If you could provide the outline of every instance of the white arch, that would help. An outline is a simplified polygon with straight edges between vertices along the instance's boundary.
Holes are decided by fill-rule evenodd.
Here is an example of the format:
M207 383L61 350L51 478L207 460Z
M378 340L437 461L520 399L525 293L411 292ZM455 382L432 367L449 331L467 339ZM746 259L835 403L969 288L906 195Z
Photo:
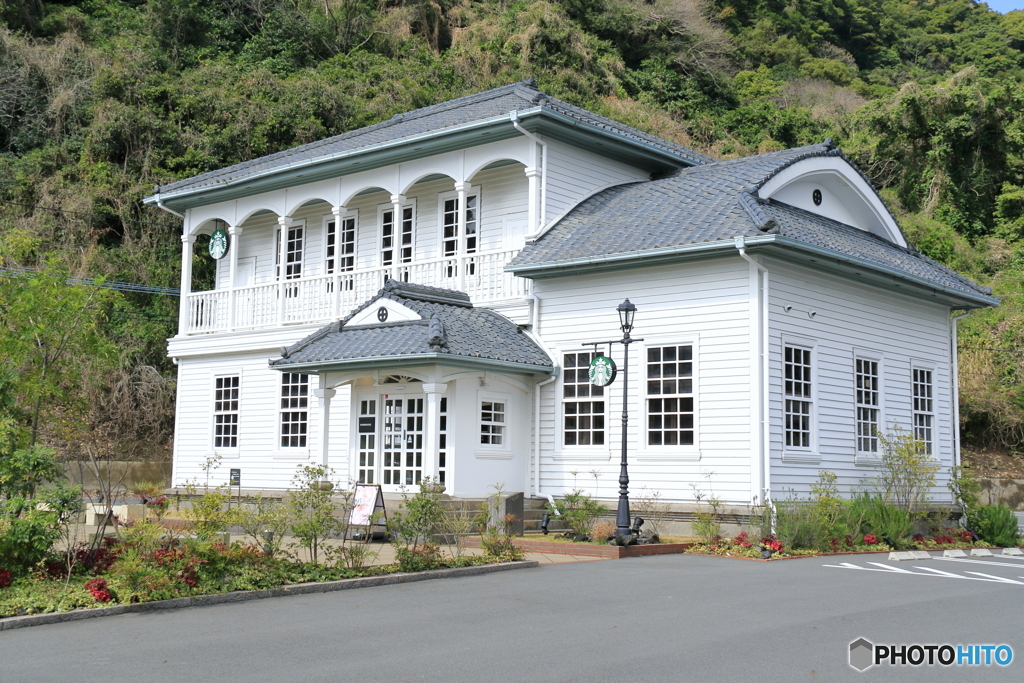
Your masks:
M899 227L877 193L857 170L843 158L834 156L808 158L795 163L775 175L759 189L758 195L763 198L771 198L861 229L875 234L906 248L907 243ZM820 203L816 204L814 198L819 198Z
M333 206L338 197L338 184L336 180L327 180L294 187L286 189L285 201L283 205L284 215L291 216L304 205L314 200L320 200Z
M442 171L436 170L427 170L416 176L412 181L405 184L400 193L403 195L407 195L413 186L425 178L436 175L444 176L450 179L454 182L458 182L457 178Z
M217 214L215 215L209 215L198 220L193 220L190 232L191 235L212 234L214 228L207 228L206 226L215 221L220 221L225 224L225 228L230 226L231 222L223 215Z
M519 164L525 168L529 165L522 160L506 155L500 155L495 158L487 159L478 162L476 166L470 169L466 174L466 180L471 182L473 178L487 167L499 161L510 161Z

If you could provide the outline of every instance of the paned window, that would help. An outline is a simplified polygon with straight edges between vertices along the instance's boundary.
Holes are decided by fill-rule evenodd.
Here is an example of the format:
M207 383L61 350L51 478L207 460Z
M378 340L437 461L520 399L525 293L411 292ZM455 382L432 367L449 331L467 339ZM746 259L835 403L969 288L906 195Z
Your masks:
M337 223L333 220L328 222L325 237L325 274L332 274L339 272L348 272L354 270L355 238L355 217L347 217L340 220L340 230L337 229Z
M460 240L459 231L459 202L458 197L445 199L443 203L442 222L443 248L443 256L448 257L457 256L461 254L473 254L477 252L478 244L478 195L467 195L464 215L465 233ZM458 276L457 267L454 261L446 265L446 276L451 277ZM475 261L469 261L466 267L466 275L475 275Z
M239 393L240 379L238 375L233 376L217 377L215 381L214 412L214 448L238 448Z
M285 279L289 280L301 278L302 274L304 232L302 224L288 227L285 246ZM281 279L279 246L275 251L277 277ZM280 244L280 230L277 230L277 243Z
M394 209L386 210L382 213L381 244L381 264L386 266L395 264L395 250L397 245L399 263L408 263L412 261L413 251L413 240L414 212L412 206L402 207L401 214L401 225L395 226Z
M589 379L589 364L597 353L585 352L563 354L563 443L567 446L605 445L605 413L604 388L591 385Z
M811 417L813 404L811 370L811 349L794 346L784 346L785 442L786 447L811 448Z
M933 403L933 371L925 369L913 368L913 414L914 436L925 444L926 453L931 455L933 451L933 422L934 418Z
M857 358L855 362L856 410L857 452L877 454L879 446L878 434L879 422L879 378L877 361Z
M360 405L358 467L358 483L374 484L376 456L376 411L377 400L361 400Z
M646 367L647 424L647 445L652 446L686 446L694 444L693 364L691 345L648 347Z
M488 401L481 401L481 444L492 445L500 445L504 444L505 417L506 411L504 402Z
M443 485L446 481L448 446L447 435L448 437L448 401L447 397L441 397L439 413L440 418L439 435L438 466L438 479Z
M283 373L282 379L280 405L280 444L282 448L303 448L307 447L309 379L307 374L293 373Z

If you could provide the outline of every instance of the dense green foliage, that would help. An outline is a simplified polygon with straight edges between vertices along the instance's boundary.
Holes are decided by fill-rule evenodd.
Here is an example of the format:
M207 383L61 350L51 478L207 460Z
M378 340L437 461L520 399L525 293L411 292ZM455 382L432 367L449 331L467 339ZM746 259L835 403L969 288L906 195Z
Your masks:
M1024 369L1015 350L1024 346L1019 300L1024 253L1024 89L1024 11L1001 15L971 0L336 0L0 0L0 255L5 266L37 267L47 261L73 274L176 287L179 263L178 220L138 202L153 186L383 120L402 111L532 76L554 95L721 158L833 139L874 179L922 251L1007 295L1007 306L961 321L965 349L963 414L975 442L1015 446L1024 439ZM147 367L171 377L162 342L175 331L175 297L130 293L105 318L102 333L122 351L106 384L98 380L90 404L133 382L114 382ZM14 379L0 376L0 401L30 399ZM107 423L104 430L116 441L128 430ZM196 274L209 278L208 261L196 258ZM146 428L166 431L167 419Z

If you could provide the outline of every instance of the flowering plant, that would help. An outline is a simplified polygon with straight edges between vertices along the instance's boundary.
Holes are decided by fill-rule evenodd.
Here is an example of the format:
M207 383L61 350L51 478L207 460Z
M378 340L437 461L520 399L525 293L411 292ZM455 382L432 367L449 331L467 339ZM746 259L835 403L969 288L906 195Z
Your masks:
M769 536L762 539L762 545L767 549L773 552L777 553L781 552L783 547L782 542L773 536Z
M107 580L103 578L96 578L89 581L85 584L85 588L89 591L96 600L100 602L110 602L113 597L112 593L109 588Z
M733 538L733 543L740 546L744 548L748 548L752 547L752 543L748 539L748 533L744 531L739 534Z
M872 534L866 534L863 538L864 544L869 545L874 545L878 543L878 540L876 536Z
M0 588L4 588L10 586L13 580L13 574L2 567L0 567Z

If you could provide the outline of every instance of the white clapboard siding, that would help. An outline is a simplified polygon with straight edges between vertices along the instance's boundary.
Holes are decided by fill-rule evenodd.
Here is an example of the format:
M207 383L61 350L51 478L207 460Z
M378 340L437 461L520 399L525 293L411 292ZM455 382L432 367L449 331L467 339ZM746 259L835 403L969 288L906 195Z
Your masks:
M856 424L854 362L857 351L880 356L881 420L886 431L897 425L905 430L912 430L912 405L911 368L916 360L933 368L935 456L941 467L933 495L936 500L949 500L945 485L952 460L949 313L948 307L772 260L766 263L770 273L770 356L771 486L774 497L786 497L790 488L798 495L805 495L822 469L837 473L842 490L847 492L861 488L878 473L873 467L857 463L855 434ZM814 342L817 441L820 463L787 462L784 456L782 360L783 344L786 340Z
M202 467L207 458L218 455L222 458L221 466L210 478L211 486L226 483L229 468L242 469L243 489L287 488L298 465L320 462L319 435L319 403L313 392L317 386L317 376L311 376L307 449L283 449L279 448L279 397L282 372L268 368L267 359L277 356L272 351L259 354L227 354L210 357L183 359L179 362L179 382L173 486L181 486L190 480L206 481ZM240 374L239 449L213 449L213 398L215 377L229 374ZM329 466L336 470L336 476L344 482L348 471L348 421L350 392L348 387L339 387L331 405L331 416Z
M558 141L548 140L547 202L547 221L554 220L598 189L614 184L650 179L649 174L626 164L609 160L608 158Z
M746 503L750 501L750 347L749 342L750 290L747 264L737 258L682 265L641 268L613 273L537 281L535 291L540 301L540 337L561 362L561 353L583 350L580 343L621 338L615 307L628 296L638 307L633 336L647 340L630 346L630 417L628 443L632 491L657 490L668 500L694 501L696 484L704 495L713 495L727 502ZM656 452L637 440L644 424L643 374L646 346L689 342L695 345L696 447L686 453ZM574 448L561 445L561 378L542 390L542 489L555 494L577 487L605 498L616 497L620 454L622 374L606 396L606 444L604 448ZM612 347L612 356L622 368L622 346ZM600 473L595 482L592 471Z

